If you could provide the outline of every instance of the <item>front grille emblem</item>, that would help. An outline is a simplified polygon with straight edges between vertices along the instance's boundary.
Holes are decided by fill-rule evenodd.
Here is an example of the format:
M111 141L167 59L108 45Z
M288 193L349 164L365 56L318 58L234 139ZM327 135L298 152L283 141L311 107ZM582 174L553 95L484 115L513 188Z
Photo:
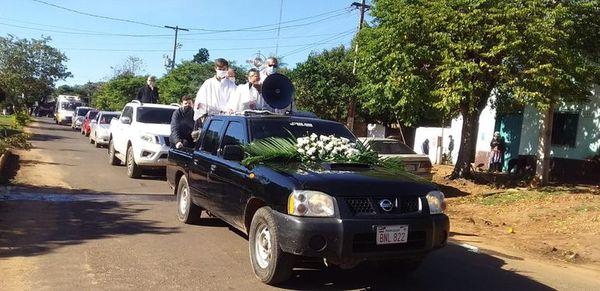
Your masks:
M383 211L384 210L385 212L389 212L393 210L394 205L391 200L387 199L383 199L379 201L379 205Z

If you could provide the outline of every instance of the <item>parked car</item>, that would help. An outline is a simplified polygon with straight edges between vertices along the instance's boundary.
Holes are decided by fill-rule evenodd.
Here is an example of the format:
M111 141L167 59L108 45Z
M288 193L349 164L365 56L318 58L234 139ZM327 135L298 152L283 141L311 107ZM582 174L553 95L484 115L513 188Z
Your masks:
M85 116L89 111L93 109L94 108L84 106L80 106L75 108L75 111L73 115L73 119L71 124L71 128L75 130L81 128L83 124L85 117Z
M109 137L109 129L111 120L114 118L118 119L120 116L120 112L101 111L97 114L96 118L91 121L90 129L90 133L89 137L90 143L95 144L95 147L98 148L102 146L108 145Z
M127 175L132 178L139 178L143 173L143 169L164 169L167 163L168 150L170 146L169 137L171 132L170 123L173 113L179 106L167 105L143 103L136 100L126 104L122 111L119 119L113 119L109 128L109 164L115 165L125 162L127 166Z
M350 268L365 260L377 261L384 273L407 272L414 271L427 254L446 245L449 232L449 219L444 213L444 195L432 184L409 173L395 174L384 169L363 164L333 163L306 164L284 160L258 164L247 167L240 162L244 157L243 145L268 137L300 137L312 134L342 137L355 141L353 134L342 124L325 120L287 115L249 116L232 115L224 116L216 115L205 121L198 144L193 148L170 149L167 170L167 180L176 195L178 219L185 223L196 223L201 219L201 212L205 211L221 219L248 236L251 263L254 273L263 283L276 284L289 278L297 260L318 260L345 268Z
M57 98L54 115L54 119L57 124L64 124L71 125L76 108L82 106L87 105L82 101L80 100L79 96L63 95L59 95Z
M85 116L81 129L81 134L87 137L90 133L90 128L91 120L93 120L95 118L99 111L94 109L89 111L88 112Z
M386 138L382 138L360 137L359 139L361 142L370 144L371 148L379 154L379 156L386 157L398 157L403 163L406 170L414 174L429 180L432 180L432 165L428 156L423 154L418 154L407 145L395 139Z

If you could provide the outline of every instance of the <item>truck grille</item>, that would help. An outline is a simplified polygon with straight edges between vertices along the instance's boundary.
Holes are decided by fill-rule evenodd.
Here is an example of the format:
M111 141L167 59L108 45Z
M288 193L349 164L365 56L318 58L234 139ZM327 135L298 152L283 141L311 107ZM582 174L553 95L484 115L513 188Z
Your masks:
M368 198L349 198L346 200L351 211L353 215L368 214L372 214L376 213Z
M377 245L376 242L376 233L355 234L353 240L353 252L359 253L364 252L381 252L390 251L388 252L407 250L416 250L421 249L425 247L426 239L426 232L420 231L409 231L408 238L406 243L395 244Z
M370 197L346 198L346 202L350 211L354 215L383 214L405 214L419 212L420 210L419 197L413 196L415 197L401 197L397 198L393 197ZM384 211L380 206L380 201L384 199L390 200L395 205L390 211Z

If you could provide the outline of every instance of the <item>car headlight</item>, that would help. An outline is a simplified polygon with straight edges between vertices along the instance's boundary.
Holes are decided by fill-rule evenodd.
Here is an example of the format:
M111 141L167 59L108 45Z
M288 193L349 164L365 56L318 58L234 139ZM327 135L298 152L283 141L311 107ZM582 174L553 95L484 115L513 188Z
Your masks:
M429 206L430 214L443 214L446 207L446 204L444 200L445 197L443 193L439 191L430 191L426 196L427 201Z
M294 190L290 195L288 199L288 214L297 216L316 217L333 217L335 214L335 206L334 199L330 196L322 192L309 190Z
M141 134L140 137L140 139L149 143L158 143L156 136L149 134Z

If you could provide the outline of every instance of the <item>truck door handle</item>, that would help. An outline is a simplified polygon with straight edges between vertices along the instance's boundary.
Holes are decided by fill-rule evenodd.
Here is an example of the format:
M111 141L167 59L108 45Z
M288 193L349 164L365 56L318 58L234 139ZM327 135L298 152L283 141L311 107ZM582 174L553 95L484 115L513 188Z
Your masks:
M193 164L197 166L199 164L199 160L197 159L193 159Z
M217 167L215 167L217 166L213 164L210 166L210 170L213 171L215 171Z

